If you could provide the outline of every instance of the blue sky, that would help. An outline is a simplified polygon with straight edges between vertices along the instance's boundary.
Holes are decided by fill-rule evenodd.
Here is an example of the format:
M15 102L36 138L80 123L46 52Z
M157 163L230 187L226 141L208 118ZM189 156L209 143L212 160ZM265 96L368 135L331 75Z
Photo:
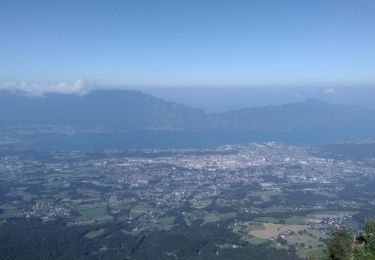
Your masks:
M255 86L270 85L275 86L302 85L372 85L375 81L375 0L262 0L258 1L226 0L162 0L104 1L54 0L38 1L0 0L0 81L71 81L79 79L95 79L101 84L123 84L130 87L145 86Z

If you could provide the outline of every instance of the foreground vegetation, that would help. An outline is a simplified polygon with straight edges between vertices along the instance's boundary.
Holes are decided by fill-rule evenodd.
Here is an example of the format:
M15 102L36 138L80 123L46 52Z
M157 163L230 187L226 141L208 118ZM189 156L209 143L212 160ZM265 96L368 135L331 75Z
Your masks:
M358 260L370 260L375 259L375 220L367 220L364 225L363 232L357 235L353 236L350 231L346 227L342 227L332 232L331 237L327 240L326 245L324 260L347 260L351 259ZM318 258L312 256L308 259L312 260Z

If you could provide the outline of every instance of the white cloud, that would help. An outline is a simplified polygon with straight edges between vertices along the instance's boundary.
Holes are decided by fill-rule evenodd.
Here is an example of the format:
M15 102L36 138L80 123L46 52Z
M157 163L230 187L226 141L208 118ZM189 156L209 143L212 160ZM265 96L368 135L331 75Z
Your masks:
M50 94L54 93L61 94L68 94L83 95L88 93L92 87L96 85L96 80L76 80L74 81L48 82L36 82L20 81L4 82L0 82L0 91L21 92L30 95L41 96L45 94Z
M327 94L336 94L337 92L338 91L334 88L326 88L328 89L324 89L324 92Z

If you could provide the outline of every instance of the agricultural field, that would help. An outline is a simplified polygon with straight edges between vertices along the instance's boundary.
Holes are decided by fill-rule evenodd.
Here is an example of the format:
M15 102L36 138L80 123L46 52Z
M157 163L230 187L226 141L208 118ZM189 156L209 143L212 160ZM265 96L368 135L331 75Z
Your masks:
M284 233L289 233L293 232L294 233L304 231L309 226L305 225L298 225L282 224L266 223L262 223L262 224L264 228L250 231L249 234L252 236L263 239L270 239L275 237Z

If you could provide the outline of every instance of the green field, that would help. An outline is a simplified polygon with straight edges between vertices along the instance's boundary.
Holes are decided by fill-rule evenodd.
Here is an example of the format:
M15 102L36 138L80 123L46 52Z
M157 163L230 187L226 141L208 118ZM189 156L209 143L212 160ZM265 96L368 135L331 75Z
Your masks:
M81 224L79 225L89 224L97 222L105 222L113 220L113 217L108 213L107 208L105 205L92 205L94 206L77 207L77 210L80 216L79 217L75 219L75 224Z
M258 192L250 192L248 195L251 197L255 197L261 199L261 201L265 203L271 201L271 197L274 196L278 196L282 195L282 192L278 191L260 191Z
M137 216L142 215L154 210L154 209L155 208L150 205L141 203L137 205L132 208L131 207L131 212L132 214Z
M301 225L306 224L306 217L304 216L294 216L296 215L293 216L289 218L284 219L285 223L288 224L299 224Z
M246 235L242 237L243 239L244 240L250 243L250 244L254 244L257 245L269 242L269 240L265 239L263 239L255 237L247 236Z
M250 224L249 222L244 230L244 232L248 233L249 232L255 230L264 229L264 225L262 223L258 222L250 222Z
M148 226L150 230L161 230L168 231L172 229L174 225L175 221L175 217L173 216L168 216L170 217L166 217L155 219L156 220L147 221L147 226Z
M88 232L89 233L86 233L84 237L90 239L91 239L95 238L104 234L105 230L102 228L100 228L100 229Z
M273 223L277 223L279 220L277 218L271 217L257 217L253 219L255 220L253 221L260 222Z
M220 213L216 214L208 214L203 217L203 221L201 225L204 225L210 223L222 221L227 219L234 218L236 215L236 213L225 213L219 214Z

